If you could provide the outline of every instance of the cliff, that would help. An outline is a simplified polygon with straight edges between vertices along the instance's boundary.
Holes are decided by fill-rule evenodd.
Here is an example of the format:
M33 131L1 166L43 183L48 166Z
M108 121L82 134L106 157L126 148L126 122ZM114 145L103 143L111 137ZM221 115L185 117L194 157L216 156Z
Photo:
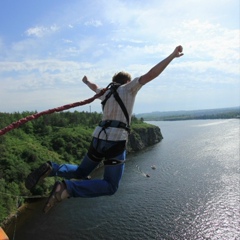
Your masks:
M127 148L127 151L130 153L138 151L143 149L147 147L155 144L161 141L163 138L160 128L156 126L148 124L144 125L136 125L132 127L132 130L129 136Z

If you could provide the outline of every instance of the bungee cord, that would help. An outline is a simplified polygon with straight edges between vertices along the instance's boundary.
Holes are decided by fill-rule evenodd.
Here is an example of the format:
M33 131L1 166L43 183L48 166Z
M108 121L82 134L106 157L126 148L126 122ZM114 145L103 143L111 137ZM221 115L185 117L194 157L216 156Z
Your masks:
M47 110L31 115L28 116L17 121L12 123L4 128L0 130L0 136L5 134L10 131L28 122L38 118L41 116L54 113L54 112L58 112L72 108L79 106L85 105L90 103L104 94L108 89L110 85L110 83L106 88L102 89L99 93L96 94L92 97L88 99L81 101L69 104L55 108Z

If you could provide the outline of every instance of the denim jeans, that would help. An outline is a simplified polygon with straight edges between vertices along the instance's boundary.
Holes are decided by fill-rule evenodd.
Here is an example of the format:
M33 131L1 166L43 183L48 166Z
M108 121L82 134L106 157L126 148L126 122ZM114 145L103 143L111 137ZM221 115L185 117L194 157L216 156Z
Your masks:
M68 193L72 197L82 197L87 198L92 197L96 197L108 195L113 195L117 191L124 169L124 163L126 156L126 150L123 150L123 152L113 158L124 162L119 164L115 165L105 165L103 179L98 179L84 180L99 164L99 162L96 162L90 159L87 153L80 165L69 164L65 164L59 165L55 163L51 162L53 170L49 176L57 176L65 178L64 182L66 183ZM115 141L107 141L99 139L93 138L93 145L99 153L103 153L110 148L119 143Z

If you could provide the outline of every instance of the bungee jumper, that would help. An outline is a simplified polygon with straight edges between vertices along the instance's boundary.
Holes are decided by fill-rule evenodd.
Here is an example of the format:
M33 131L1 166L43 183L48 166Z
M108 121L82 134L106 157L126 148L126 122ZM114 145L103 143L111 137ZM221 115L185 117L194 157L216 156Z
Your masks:
M113 195L117 190L124 171L126 156L126 144L130 131L131 117L136 96L139 90L146 84L159 76L170 63L174 59L182 56L183 47L178 45L171 54L152 68L145 74L131 80L131 75L125 72L120 72L114 75L112 79L112 83L104 90L84 76L82 80L90 89L96 93L94 99L99 98L102 102L103 115L102 120L95 129L92 135L92 139L87 153L79 165L69 164L59 164L49 161L40 166L28 175L25 182L26 188L30 190L38 183L46 177L51 177L58 176L65 179L62 181L56 181L43 209L44 213L46 213L59 202L72 197L76 197L89 198L102 196ZM103 179L86 179L90 174L103 160L104 167Z

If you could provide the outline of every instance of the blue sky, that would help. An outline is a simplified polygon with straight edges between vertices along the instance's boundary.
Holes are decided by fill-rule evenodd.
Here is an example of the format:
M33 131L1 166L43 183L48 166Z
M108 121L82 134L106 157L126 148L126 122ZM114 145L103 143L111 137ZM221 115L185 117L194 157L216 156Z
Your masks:
M0 112L31 111L41 111L89 98L95 94L80 81L84 75L104 88L111 80L113 74L119 71L128 71L134 78L143 75L153 66L171 53L177 45L181 44L184 49L184 57L174 60L158 78L143 87L136 98L134 113L142 113L156 111L189 110L240 106L239 57L240 48L239 0L137 0L43 0L7 0L0 0ZM100 103L97 99L91 106L92 111L101 112ZM89 105L72 109L80 111L89 111Z

